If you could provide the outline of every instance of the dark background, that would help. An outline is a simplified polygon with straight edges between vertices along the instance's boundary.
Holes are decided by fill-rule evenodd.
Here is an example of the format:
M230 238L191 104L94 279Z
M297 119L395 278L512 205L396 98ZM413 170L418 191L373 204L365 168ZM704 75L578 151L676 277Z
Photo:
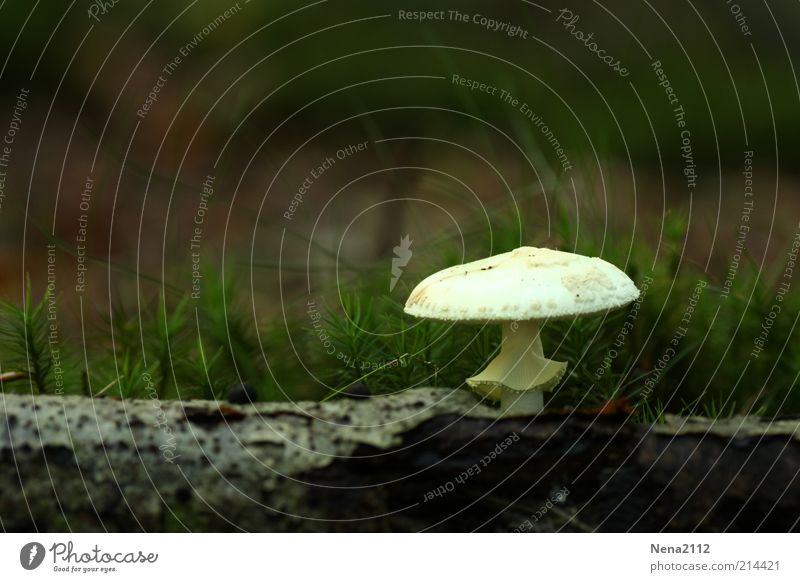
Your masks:
M468 232L484 239L522 242L552 238L552 208L563 207L574 224L595 224L619 240L658 246L670 214L688 217L682 257L719 281L729 265L742 212L744 151L753 150L754 207L746 252L756 263L781 269L785 252L799 225L797 166L800 92L795 67L800 9L794 1L737 3L752 35L744 34L728 2L576 2L570 5L516 1L492 2L239 2L237 11L207 35L202 29L235 4L225 2L119 2L91 19L88 13L97 4L8 1L0 8L0 133L10 124L17 95L24 88L31 92L14 142L0 217L0 295L20 301L26 274L40 291L46 280L46 243L58 244L57 283L66 328L117 301L153 296L163 285L177 293L192 291L191 238L205 177L214 174L214 193L204 222L200 260L205 275L242 270L245 277L241 290L259 314L278 319L288 310L303 310L308 294L320 289L320 304L337 304L343 268L388 266L394 245L410 233L418 253ZM568 155L572 169L564 171L547 139L519 111L497 98L452 85L453 73L507 89L544 119ZM512 38L473 23L400 21L398 10L458 10L513 23L528 31L528 39ZM688 188L675 116L651 64L659 59L686 113L697 185ZM631 75L620 78L555 20L565 6L580 17L574 28L593 33L598 45L623 63ZM367 140L368 150L338 162L310 188L291 221L283 216L310 170L347 145ZM94 183L88 216L86 292L75 293L79 207L87 175ZM144 119L136 115L164 69L198 35L203 36L167 80ZM466 245L461 257L470 260L483 255Z

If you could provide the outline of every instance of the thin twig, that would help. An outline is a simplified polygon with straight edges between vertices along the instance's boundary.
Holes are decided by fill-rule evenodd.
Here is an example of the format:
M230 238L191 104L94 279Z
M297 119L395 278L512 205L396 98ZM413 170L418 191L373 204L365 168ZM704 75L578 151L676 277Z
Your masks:
M97 397L101 395L119 381L117 380L119 379L115 379L112 381L104 387L99 391L93 395L93 397Z
M396 362L401 362L410 355L406 353L388 362L384 365L376 368L357 379L353 382L349 382L335 389L323 398L320 402L325 402L339 394L352 384L361 382L368 377L377 372L388 367Z
M580 520L572 514L559 508L554 505L550 510L552 512L565 520L565 521L562 527L568 524L576 528L585 532L592 533L596 531L591 527Z
M0 373L0 382L4 383L11 382L28 379L30 377L27 373L19 371L11 371L13 372Z

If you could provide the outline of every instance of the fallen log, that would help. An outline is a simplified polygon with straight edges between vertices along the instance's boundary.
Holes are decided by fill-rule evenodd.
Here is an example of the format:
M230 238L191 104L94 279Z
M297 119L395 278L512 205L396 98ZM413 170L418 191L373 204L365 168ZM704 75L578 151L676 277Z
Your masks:
M798 419L767 422L750 416L716 421L668 416L664 424L642 425L623 412L553 411L537 416L500 418L496 410L482 405L465 391L425 388L390 396L315 403L265 403L239 406L207 401L166 401L0 394L0 525L4 531L696 531L797 531L800 512L800 436Z

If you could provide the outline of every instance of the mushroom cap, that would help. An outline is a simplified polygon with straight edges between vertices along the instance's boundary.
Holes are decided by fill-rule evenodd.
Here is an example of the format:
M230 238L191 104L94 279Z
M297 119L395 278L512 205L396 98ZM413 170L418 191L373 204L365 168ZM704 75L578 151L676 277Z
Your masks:
M406 302L405 312L413 316L435 320L483 323L559 318L596 314L621 307L635 300L639 295L639 291L631 279L617 267L601 259L545 248L521 247L512 251L445 269L429 276L417 285Z

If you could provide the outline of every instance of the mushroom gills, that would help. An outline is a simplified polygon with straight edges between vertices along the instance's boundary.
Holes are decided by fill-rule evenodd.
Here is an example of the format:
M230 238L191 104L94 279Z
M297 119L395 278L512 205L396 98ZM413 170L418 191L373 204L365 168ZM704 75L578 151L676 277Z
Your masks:
M500 400L502 409L506 412L526 414L540 411L543 406L543 392L552 390L562 378L568 364L547 359L543 354L538 322L534 321L503 323L503 339L500 353L483 371L467 380L468 385L478 393L493 400Z

